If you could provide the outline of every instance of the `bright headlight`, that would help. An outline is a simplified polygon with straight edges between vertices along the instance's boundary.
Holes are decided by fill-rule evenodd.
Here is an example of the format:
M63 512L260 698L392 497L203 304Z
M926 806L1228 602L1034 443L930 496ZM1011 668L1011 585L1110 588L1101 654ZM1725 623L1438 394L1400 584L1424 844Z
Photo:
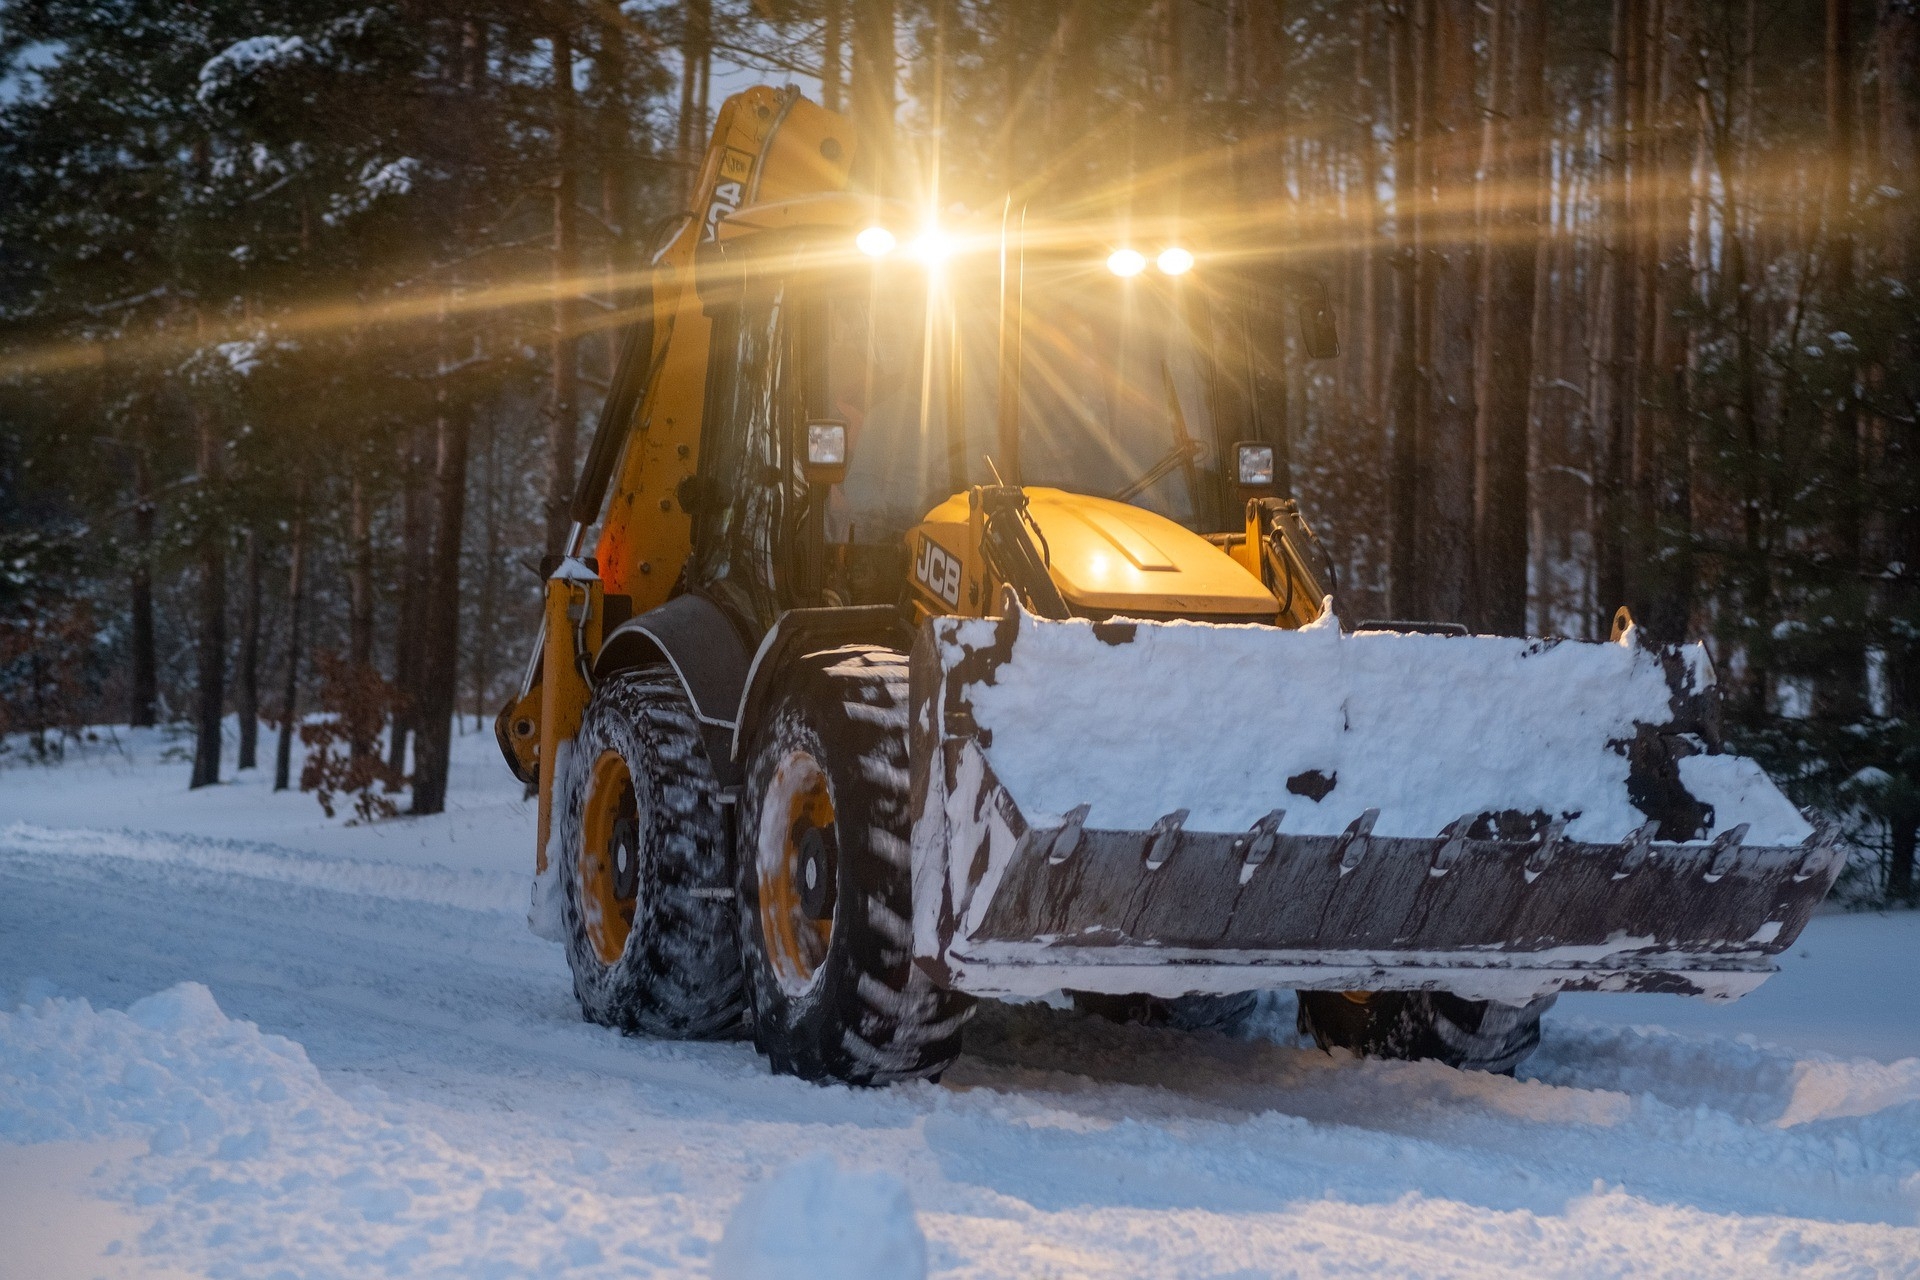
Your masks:
M1172 276L1183 274L1193 267L1195 260L1191 252L1183 248L1177 246L1167 248L1157 256L1156 265L1162 273Z
M932 264L943 260L954 252L955 245L951 237L938 228L929 228L917 236L908 244L908 252L917 259Z
M871 226L861 231L856 237L856 246L862 253L875 258L884 257L896 247L896 238L888 229L878 226Z
M1145 269L1146 261L1144 255L1130 248L1123 248L1115 251L1108 257L1106 265L1113 275L1124 278L1135 276Z

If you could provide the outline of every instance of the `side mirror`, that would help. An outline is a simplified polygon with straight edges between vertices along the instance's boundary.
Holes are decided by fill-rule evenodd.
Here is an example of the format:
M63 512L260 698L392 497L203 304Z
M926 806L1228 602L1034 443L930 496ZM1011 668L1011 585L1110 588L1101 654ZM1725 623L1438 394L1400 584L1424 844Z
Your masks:
M1297 279L1297 309L1303 344L1309 357L1313 359L1329 359L1340 355L1338 332L1324 280L1313 276L1303 276Z
M1272 492L1275 478L1275 448L1270 442L1242 441L1235 445L1237 486L1243 491Z
M810 485L828 485L840 483L844 480L847 468L848 425L839 419L811 419L806 424L804 473Z

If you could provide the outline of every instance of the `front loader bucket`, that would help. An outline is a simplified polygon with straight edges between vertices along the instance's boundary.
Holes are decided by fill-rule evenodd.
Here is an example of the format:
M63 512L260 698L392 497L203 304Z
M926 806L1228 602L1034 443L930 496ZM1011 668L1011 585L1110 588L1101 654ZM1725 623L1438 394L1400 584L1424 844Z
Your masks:
M1330 615L1302 630L1189 623L1050 621L1019 612L1005 619L932 619L912 655L915 960L949 986L982 995L1035 995L1061 988L1171 996L1263 988L1448 990L1465 997L1519 1002L1557 990L1664 991L1731 999L1761 983L1837 877L1843 858L1749 760L1717 752L1711 667L1701 647L1535 640L1377 632L1343 635Z

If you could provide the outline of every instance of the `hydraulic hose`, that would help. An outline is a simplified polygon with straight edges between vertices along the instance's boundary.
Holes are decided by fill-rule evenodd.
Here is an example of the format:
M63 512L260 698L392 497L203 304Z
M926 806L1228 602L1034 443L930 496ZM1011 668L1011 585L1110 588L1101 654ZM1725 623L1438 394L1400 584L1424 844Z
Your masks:
M571 519L584 528L597 520L618 459L626 441L651 372L654 341L652 286L642 285L637 302L638 318L629 326L572 503Z

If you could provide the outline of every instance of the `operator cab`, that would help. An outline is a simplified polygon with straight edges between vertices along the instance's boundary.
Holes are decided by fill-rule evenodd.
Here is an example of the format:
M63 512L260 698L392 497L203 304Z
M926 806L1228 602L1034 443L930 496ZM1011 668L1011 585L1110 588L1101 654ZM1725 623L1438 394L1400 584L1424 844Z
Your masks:
M937 246L849 232L849 196L735 215L701 271L701 294L715 323L693 535L694 578L729 607L767 627L789 607L897 602L907 581L930 594L924 611L993 612L970 554L968 495L976 486L1021 485L1045 555L1070 550L1053 572L1075 614L1272 620L1277 602L1260 580L1196 536L1242 529L1246 490L1229 474L1237 443L1260 435L1247 377L1213 352L1240 350L1246 293L1208 288L1186 271L1121 274L1085 243L1029 248L1007 276L1021 301L1005 302L999 237L941 237ZM1017 341L1006 340L1007 315L1017 310Z

